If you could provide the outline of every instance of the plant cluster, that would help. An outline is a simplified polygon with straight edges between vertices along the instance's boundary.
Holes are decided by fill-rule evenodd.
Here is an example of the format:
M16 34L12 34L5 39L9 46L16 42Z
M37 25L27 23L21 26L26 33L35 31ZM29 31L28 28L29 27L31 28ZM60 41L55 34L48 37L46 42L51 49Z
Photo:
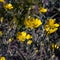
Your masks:
M60 1L58 0L0 0L0 60L18 60L16 59L21 60L59 60L60 58Z

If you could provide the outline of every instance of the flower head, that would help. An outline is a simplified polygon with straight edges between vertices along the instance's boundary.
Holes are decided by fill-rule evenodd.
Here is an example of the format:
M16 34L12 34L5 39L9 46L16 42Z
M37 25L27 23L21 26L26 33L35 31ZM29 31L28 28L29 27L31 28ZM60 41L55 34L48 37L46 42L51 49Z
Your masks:
M42 23L40 19L31 17L27 17L29 18L25 19L24 24L26 27L27 28L34 29L39 27Z
M18 39L22 42L26 41L25 40L26 34L26 32L22 31L24 32L18 32L17 35L17 39Z
M56 44L52 44L51 47L53 49L58 49L60 47Z
M4 7L5 9L9 9L9 10L13 9L13 8L12 4L8 3L10 4L5 4Z
M45 26L45 30L47 33L48 34L54 33L54 32L58 30L59 25L60 24L56 23L55 22L56 19L52 19L48 20Z
M17 35L17 39L22 42L24 42L27 38L27 40L32 38L33 37L29 34L28 34L24 31L22 32L18 32Z
M47 11L47 9L42 7L40 9L39 7L39 12L44 13L48 12Z

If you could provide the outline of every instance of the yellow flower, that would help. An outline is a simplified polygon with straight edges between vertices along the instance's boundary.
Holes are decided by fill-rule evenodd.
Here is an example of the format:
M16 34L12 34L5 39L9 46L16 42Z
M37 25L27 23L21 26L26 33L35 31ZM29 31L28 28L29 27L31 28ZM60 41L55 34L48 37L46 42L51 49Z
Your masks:
M2 1L2 3L6 1L4 0L0 0L1 3Z
M29 18L25 19L24 24L26 27L26 28L30 28L33 29L33 23L32 25L33 21L33 18L31 17L32 18L28 17Z
M47 33L48 34L49 34L56 32L58 29L59 25L60 24L56 23L55 22L56 19L52 19L48 20L45 26L45 30Z
M0 60L6 60L6 58L2 56L1 58L0 56Z
M26 38L26 32L22 31L24 32L18 32L17 35L17 39L19 39L19 41L24 42Z
M27 39L31 39L33 37L29 34L28 34L24 31L22 32L18 32L17 35L17 39L22 42L23 42Z
M5 4L4 7L5 9L9 9L9 10L13 9L13 8L12 4L8 3L10 4Z
M31 39L33 37L29 34L27 34L26 39Z
M51 45L52 49L58 49L60 47L56 44L53 44Z
M27 43L29 45L33 44L32 43L32 40L28 40Z
M32 29L37 28L41 25L42 25L42 23L40 19L31 17L29 16L26 20L25 18L24 25L25 25L27 29L28 28Z
M47 9L42 7L40 9L39 7L39 12L44 13L48 12L47 11Z
M3 32L1 30L0 32L0 36L2 36Z

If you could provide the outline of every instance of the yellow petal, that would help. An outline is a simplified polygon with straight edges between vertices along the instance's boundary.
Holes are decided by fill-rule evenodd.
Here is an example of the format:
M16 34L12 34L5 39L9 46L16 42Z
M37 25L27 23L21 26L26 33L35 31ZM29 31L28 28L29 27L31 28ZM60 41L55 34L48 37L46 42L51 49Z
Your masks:
M29 39L33 37L29 34L27 34L26 39Z
M0 57L0 60L6 60L6 58L4 57Z
M45 31L49 31L50 28L45 28Z
M25 37L21 36L18 36L17 38L20 42L24 42L25 41Z
M32 40L28 40L27 43L29 45L33 44L32 43Z
M51 26L53 26L55 22L56 19L49 19L49 23L47 23Z
M26 19L24 22L24 24L26 27L27 28L31 28L32 30L33 26L32 23L30 19Z
M2 23L4 19L4 17L1 17L0 20Z
M60 47L58 46L55 48L58 49Z
M52 44L52 49L58 49L60 47L56 44Z
M55 23L54 26L55 27L59 27L59 24Z
M11 5L10 3L5 5L4 6L5 9L10 9L8 10L13 9L12 3Z
M24 31L22 32L18 32L17 35L17 39L22 42L24 42L26 38L26 32Z
M35 22L35 26L36 28L40 26L41 24L42 26L42 23L40 19L36 18Z
M42 13L46 13L47 11L47 9L42 7L38 10Z
M30 17L30 18L25 20L24 23L24 24L26 27L31 29L39 27L42 23L40 19L36 18L36 19L32 17Z
M54 43L53 45L52 43L52 49L56 48L55 47Z
M45 25L45 31L49 31L50 28L49 25Z
M50 29L49 32L49 34L56 32L58 29L59 28L53 28L55 29Z
M21 33L22 36L26 36L26 32L24 31L22 32Z

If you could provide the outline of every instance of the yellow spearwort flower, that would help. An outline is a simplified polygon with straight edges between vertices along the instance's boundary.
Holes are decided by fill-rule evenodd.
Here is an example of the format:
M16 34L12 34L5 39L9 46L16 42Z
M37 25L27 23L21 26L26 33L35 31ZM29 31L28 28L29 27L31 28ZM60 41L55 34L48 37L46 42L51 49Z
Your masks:
M24 31L22 32L18 32L17 35L17 39L22 42L23 42L27 39L31 39L33 37L29 34L28 34Z
M1 3L5 2L5 0L0 0Z
M28 40L27 43L29 45L33 44L32 43L32 40Z
M26 27L26 28L30 28L33 29L33 20L35 20L31 17L27 17L29 18L25 19L24 24Z
M60 26L57 22L56 24L55 22L54 27L59 27Z
M44 13L46 13L48 11L47 8L45 8L41 7L40 9L39 7L39 12Z
M33 29L38 28L41 24L42 26L42 23L40 19L31 17L29 17L25 19L24 24L26 27L27 28Z
M8 3L10 4L5 4L4 7L5 9L9 9L9 10L13 9L13 8L12 4Z
M6 60L6 58L2 56L1 58L0 56L0 60Z
M22 31L24 32L18 32L17 35L17 39L19 39L19 41L24 42L26 38L26 32Z
M60 24L56 23L55 22L56 19L49 19L46 24L45 27L45 32L46 30L47 34L50 34L56 32L58 29L59 25Z

